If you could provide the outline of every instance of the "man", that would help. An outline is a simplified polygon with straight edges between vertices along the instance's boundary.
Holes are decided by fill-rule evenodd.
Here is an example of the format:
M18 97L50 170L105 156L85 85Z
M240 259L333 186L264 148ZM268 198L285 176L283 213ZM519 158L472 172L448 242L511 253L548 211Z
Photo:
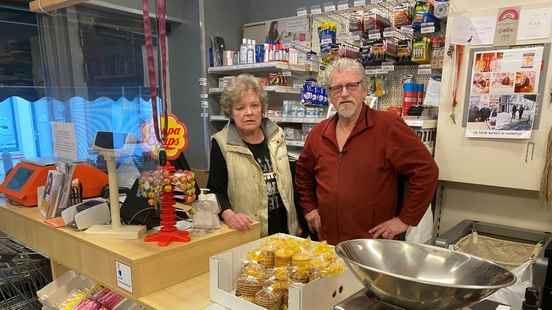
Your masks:
M302 153L296 165L296 190L310 229L318 234L320 238L331 244L336 244L341 241L359 238L382 238L391 239L406 231L409 226L417 225L427 208L433 196L437 184L438 169L429 152L412 130L398 117L391 113L372 110L363 103L367 93L364 69L360 63L349 59L339 59L327 69L328 78L327 85L331 103L337 111L336 116L322 122L313 128L307 139ZM403 207L397 217L398 177L406 178L406 186Z

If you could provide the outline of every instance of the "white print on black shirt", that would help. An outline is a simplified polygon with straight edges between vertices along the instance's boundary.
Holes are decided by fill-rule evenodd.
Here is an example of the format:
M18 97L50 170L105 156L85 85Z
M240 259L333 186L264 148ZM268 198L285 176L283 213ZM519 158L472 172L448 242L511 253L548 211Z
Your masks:
M275 174L272 169L270 159L265 156L261 158L256 158L257 161L261 168L263 172L264 179L267 187L268 205L268 210L270 211L279 209L278 191Z

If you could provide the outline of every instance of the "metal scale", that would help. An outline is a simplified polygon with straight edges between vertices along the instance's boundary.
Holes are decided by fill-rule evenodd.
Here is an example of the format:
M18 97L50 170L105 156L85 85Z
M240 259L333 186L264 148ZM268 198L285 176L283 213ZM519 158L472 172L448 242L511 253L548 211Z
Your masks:
M344 259L350 269L365 287L339 304L334 306L334 310L450 310L454 309L493 310L500 304L482 300L499 289L512 285L517 280L513 274L500 266L473 256L437 247L391 240L359 239L342 242L336 246L336 253Z

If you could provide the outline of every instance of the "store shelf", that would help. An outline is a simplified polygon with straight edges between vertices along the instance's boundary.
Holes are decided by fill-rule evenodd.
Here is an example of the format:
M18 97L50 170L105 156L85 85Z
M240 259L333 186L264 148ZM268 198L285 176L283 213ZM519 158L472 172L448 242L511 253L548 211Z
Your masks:
M283 117L269 117L273 122L280 123L287 123L308 124L316 124L325 119L323 118L303 118ZM226 116L222 115L211 115L210 118L211 121L223 121L225 122L229 120Z
M280 62L272 62L268 63L262 63L250 64L238 65L226 66L212 67L208 68L208 74L229 74L249 72L253 72L274 71L276 70L281 71L304 72L309 72L314 71L308 69L307 65L296 65Z
M323 120L325 119L323 118L303 118L283 117L270 117L271 120L278 123L291 123L310 124L314 124L318 123Z
M413 127L425 129L432 129L437 127L437 120L431 119L432 120L424 119L404 119L405 122L408 126Z
M304 147L304 141L286 141L287 146L298 147Z
M268 87L264 87L265 91L270 92L282 94L297 94L297 95L301 93L301 89L299 88L290 87L282 86L266 86ZM219 94L223 92L223 88L210 88L209 91L210 94Z

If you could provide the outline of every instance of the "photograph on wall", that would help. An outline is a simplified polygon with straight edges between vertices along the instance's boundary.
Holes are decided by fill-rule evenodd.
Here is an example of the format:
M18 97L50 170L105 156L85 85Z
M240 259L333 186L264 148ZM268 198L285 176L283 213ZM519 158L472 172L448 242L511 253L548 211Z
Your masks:
M508 49L475 53L474 57L470 87L469 105L467 111L466 137L477 138L529 139L531 135L537 109L536 103L543 52L543 47Z

